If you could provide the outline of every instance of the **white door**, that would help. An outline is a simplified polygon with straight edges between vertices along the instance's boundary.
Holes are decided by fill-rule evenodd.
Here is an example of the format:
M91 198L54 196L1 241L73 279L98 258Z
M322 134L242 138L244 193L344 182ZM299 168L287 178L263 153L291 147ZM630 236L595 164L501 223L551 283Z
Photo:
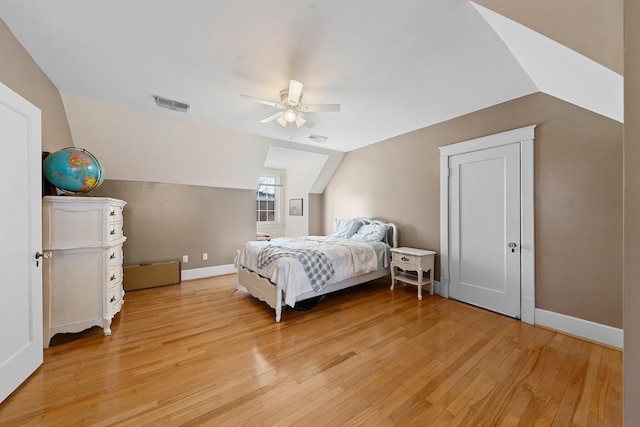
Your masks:
M41 260L36 260L35 255L41 248L42 235L41 180L41 137L40 110L4 85L0 83L0 140L3 160L0 175L4 190L0 219L3 234L0 243L0 270L2 274L0 281L0 402L19 386L43 361L42 320L42 277Z
M520 270L520 144L516 143L456 155L449 157L450 176L449 189L449 214L450 294L452 298L514 317L520 318L521 275Z

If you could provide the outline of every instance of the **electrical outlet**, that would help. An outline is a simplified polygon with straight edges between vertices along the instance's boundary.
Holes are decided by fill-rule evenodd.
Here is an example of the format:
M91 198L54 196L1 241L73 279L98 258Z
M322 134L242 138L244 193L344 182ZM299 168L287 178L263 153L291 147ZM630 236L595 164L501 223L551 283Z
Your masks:
M189 261L188 256L189 255L183 255L182 260L183 263L187 263Z
M208 259L208 255L207 253L203 253L202 257L203 261L209 260Z

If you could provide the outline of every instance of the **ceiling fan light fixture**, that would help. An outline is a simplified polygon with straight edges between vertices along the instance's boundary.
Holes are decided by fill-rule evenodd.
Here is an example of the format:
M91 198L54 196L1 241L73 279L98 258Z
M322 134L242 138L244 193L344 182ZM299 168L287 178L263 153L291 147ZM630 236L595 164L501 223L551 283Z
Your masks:
M296 121L297 115L295 111L291 108L290 108L285 111L283 116L286 121L286 122L291 123L295 121Z

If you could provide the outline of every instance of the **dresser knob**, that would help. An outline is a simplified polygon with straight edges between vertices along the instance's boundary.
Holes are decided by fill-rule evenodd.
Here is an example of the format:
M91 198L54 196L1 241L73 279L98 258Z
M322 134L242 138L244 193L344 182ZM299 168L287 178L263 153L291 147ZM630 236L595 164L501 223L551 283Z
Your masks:
M115 235L116 233L115 229L113 229L110 231L110 235Z
M116 258L116 254L114 253L112 253L110 257L110 259L115 259Z
M113 303L116 299L115 295L114 297L113 295L111 299L110 298L110 303Z
M110 216L115 216L115 211L111 211L110 214Z
M409 258L408 258L404 256L400 259L405 262L409 261Z
M110 281L114 281L116 279L116 275L115 274L111 276Z

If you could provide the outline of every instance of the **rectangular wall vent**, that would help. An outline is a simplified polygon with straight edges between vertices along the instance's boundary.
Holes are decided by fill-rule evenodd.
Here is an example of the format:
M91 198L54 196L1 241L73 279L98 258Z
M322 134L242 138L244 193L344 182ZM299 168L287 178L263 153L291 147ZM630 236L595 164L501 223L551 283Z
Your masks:
M154 96L156 104L160 107L167 108L176 111L187 112L191 106L188 104L169 99L158 96Z

